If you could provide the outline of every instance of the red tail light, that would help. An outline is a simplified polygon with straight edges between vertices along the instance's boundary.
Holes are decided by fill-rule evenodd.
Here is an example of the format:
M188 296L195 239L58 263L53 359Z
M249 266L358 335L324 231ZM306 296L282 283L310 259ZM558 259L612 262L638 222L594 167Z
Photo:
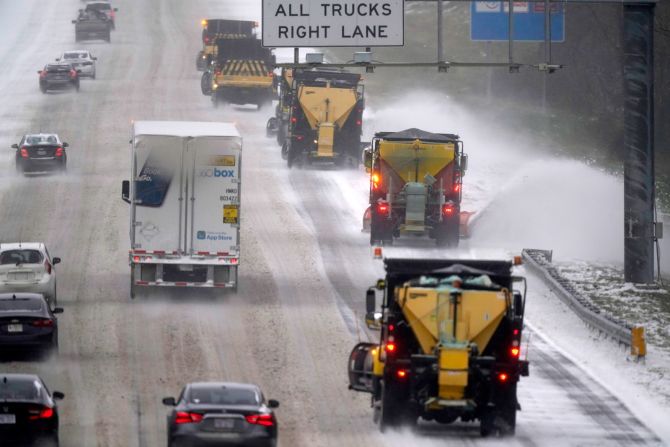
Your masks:
M251 414L245 416L246 421L250 424L259 425L269 427L274 425L274 419L272 414Z
M27 158L29 157L28 150L25 148L21 148L20 153L21 157L23 158Z
M461 188L461 184L459 183L455 184L454 183L453 190L456 193L460 192Z
M390 206L388 202L378 202L377 205L377 213L380 215L384 216L388 216L390 211Z
M210 38L207 36L205 36L203 40L206 45L210 43Z
M389 332L393 332L395 330L395 326L393 324L389 324L388 327Z
M63 148L61 147L57 147L55 151L55 156L57 157L61 157L63 154Z
M46 79L47 74L46 70L43 70L39 72L39 75L40 79Z
M44 408L40 410L38 414L30 414L29 417L30 420L47 419L53 417L54 413L53 409L48 407L44 407Z
M358 119L360 120L356 120L356 124L357 126L361 126L362 124L362 120Z
M267 73L268 78L269 77L273 77L274 75L274 73L270 71L270 72Z
M52 270L51 264L47 261L45 261L45 269L49 275L51 274Z
M291 117L291 123L295 123L297 122L297 118L295 117Z
M70 70L69 74L71 78L76 78L77 76L77 72L73 69L71 70Z
M508 374L504 373L499 373L498 376L498 380L503 383L507 381L509 377Z
M520 353L520 348L518 347L513 347L510 349L510 353L512 357L517 358L519 357Z
M385 346L385 351L389 353L392 353L396 351L396 347L395 343L391 342L388 342Z
M46 318L44 319L37 319L32 321L31 325L34 327L53 327L55 322L51 319Z
M396 371L396 374L397 378L401 379L405 379L407 377L408 373L407 371L403 369L400 369Z
M218 70L215 70L215 76L220 76L222 72L220 69L216 69Z
M455 208L454 210L454 205L449 203L447 203L442 205L442 214L445 216L450 216L454 214Z
M175 424L179 424L198 423L202 421L203 415L199 413L187 412L176 412Z
M304 138L304 136L302 135L295 135L295 139L298 141L302 141Z

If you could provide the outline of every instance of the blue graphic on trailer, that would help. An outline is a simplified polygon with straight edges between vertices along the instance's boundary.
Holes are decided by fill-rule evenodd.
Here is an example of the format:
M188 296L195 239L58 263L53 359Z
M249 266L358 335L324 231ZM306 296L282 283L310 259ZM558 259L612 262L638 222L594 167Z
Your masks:
M473 1L471 8L471 41L507 41L509 34L508 26L509 2L505 1ZM514 28L513 37L514 41L545 41L545 2L535 2L515 1L513 6L514 16ZM550 3L551 13L551 36L552 42L563 42L565 38L565 26L564 3Z

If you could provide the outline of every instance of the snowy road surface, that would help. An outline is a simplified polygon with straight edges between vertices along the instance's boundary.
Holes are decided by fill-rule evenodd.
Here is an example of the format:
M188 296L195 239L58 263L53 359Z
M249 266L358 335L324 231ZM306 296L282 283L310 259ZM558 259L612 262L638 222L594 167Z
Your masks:
M110 44L97 42L75 45L71 21L81 3L76 0L53 2L0 0L0 65L0 148L0 210L2 217L1 241L46 241L53 255L64 259L58 270L59 304L66 308L60 322L60 356L43 362L21 359L0 363L0 371L39 373L50 387L66 393L61 409L61 446L164 446L166 410L160 398L177 393L185 382L211 379L255 382L263 388L267 397L279 399L280 440L283 446L405 445L440 446L445 437L455 445L501 445L501 441L480 439L476 425L445 427L425 425L418 434L403 433L381 436L373 425L367 397L347 391L346 358L357 338L366 336L359 326L365 289L382 273L379 263L371 260L367 236L359 231L367 184L361 171L287 170L274 141L264 136L265 121L271 112L228 107L214 110L208 98L201 95L194 60L199 44L199 22L202 17L259 18L261 2L155 0L118 2L117 26ZM127 208L120 198L120 184L129 174L129 132L132 119L216 120L236 122L245 140L242 209L242 264L238 294L193 293L188 290L160 291L129 301ZM604 445L659 444L660 440L611 393L540 337L535 338L531 376L520 384L521 405L516 438L504 441L504 445ZM64 175L25 177L14 174L12 145L23 132L56 131L70 144L68 173ZM43 95L39 91L35 72L63 50L87 47L98 57L98 80L82 81L81 92ZM472 207L485 202L495 188L496 161L471 170ZM464 249L476 255L487 251L472 241ZM371 122L382 121L383 109ZM477 144L467 145L471 153L476 153Z

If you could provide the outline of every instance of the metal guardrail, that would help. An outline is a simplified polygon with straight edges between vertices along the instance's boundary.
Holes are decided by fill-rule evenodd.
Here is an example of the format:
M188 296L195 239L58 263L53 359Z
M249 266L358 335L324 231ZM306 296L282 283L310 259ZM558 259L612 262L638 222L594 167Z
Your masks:
M644 327L634 326L627 322L602 311L580 292L571 281L561 275L552 264L552 250L522 249L522 256L528 266L533 270L550 286L557 296L577 314L585 323L631 349L631 355L640 358L646 356L646 343L644 335Z

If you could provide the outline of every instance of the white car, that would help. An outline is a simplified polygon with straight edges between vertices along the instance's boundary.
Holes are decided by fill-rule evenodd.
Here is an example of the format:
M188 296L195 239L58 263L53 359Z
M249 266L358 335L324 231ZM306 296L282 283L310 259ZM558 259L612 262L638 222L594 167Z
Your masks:
M96 63L97 57L95 57L87 50L74 50L65 52L55 61L70 63L75 69L79 71L81 77L89 77L95 80L96 76Z
M51 257L44 243L22 243L0 243L0 293L25 292L42 293L52 305L56 305L57 301L56 286L56 272L54 266L62 261L57 257Z

